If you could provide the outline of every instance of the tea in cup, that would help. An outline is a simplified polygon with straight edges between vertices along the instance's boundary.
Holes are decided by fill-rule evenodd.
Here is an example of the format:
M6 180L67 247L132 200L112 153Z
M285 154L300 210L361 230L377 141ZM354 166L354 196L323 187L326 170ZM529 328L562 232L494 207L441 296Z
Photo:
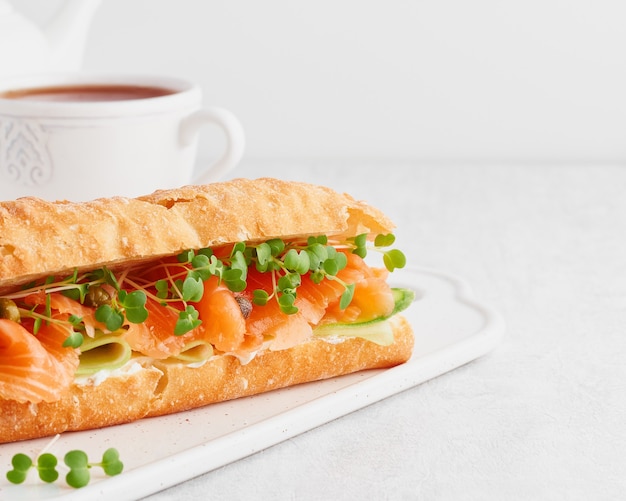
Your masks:
M44 199L80 201L112 196L139 196L155 190L218 180L238 164L243 154L245 141L242 125L232 113L222 108L203 105L201 87L189 81L172 77L128 75L65 74L33 76L0 81L0 199L5 200L26 196L36 196ZM226 137L223 155L216 161L206 166L196 166L197 145L200 129L207 124L218 125Z

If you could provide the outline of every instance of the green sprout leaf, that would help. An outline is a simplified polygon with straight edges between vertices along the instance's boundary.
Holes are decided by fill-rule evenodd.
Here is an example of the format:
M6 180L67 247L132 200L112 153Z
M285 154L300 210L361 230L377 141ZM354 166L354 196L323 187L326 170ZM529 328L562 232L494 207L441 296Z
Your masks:
M82 345L84 340L83 333L85 330L85 326L82 317L75 315L71 315L68 317L68 321L72 328L72 332L65 340L62 345L64 347L68 347L77 348Z
M319 268L321 264L328 258L328 251L326 246L318 242L311 244L307 248L307 253L309 254L310 262L310 269L315 270Z
M185 302L189 301L193 302L197 302L201 300L204 292L204 285L202 279L198 277L191 276L187 276L182 285L182 298Z
M294 305L295 299L295 295L290 293L284 293L278 296L278 300L279 306L282 312L289 315L294 314L298 312L298 308Z
M354 284L350 284L346 286L345 290L342 294L340 300L340 309L344 309L348 307L351 302L353 298L354 294L355 286Z
M297 266L294 270L302 275L306 274L310 269L311 263L309 255L306 251L302 250L298 252L298 261Z
M257 289L253 291L253 300L252 302L256 305L262 306L266 305L269 299L269 295L265 290L259 289Z
M52 314L51 309L51 297L50 295L46 295L45 300L45 310L44 314L47 318L51 318Z
M237 253L241 253L245 251L246 246L244 242L237 242L233 247L231 251L231 258Z
M396 249L393 249L386 252L383 256L383 261L386 268L391 272L398 268L403 268L406 264L406 257L401 251Z
M194 276L204 281L209 279L211 275L211 272L209 268L210 262L210 256L203 254L198 254L193 258L191 262L193 269L193 276Z
M67 453L64 458L64 462L70 469L66 476L66 480L67 484L75 488L85 487L90 481L89 463L87 454L83 451L79 450L72 450Z
M221 277L224 266L221 260L218 259L215 255L211 255L209 258L209 263L208 267L209 271L211 274L216 276Z
M109 448L103 454L101 466L106 475L110 476L114 476L120 474L123 470L124 466L122 462L119 458L119 454L117 450L113 448Z
M73 331L64 341L62 345L64 347L78 348L83 344L84 340L83 334L79 332Z
M83 303L85 299L85 295L88 289L88 284L77 284L70 289L68 289L61 291L62 295L79 302Z
M298 265L298 251L295 249L290 249L285 255L283 259L283 263L287 270L291 271L295 271Z
M39 475L40 479L45 482L50 483L56 481L59 476L59 474L56 468L58 461L56 457L52 454L48 453L44 453L38 457L37 464L37 468Z
M356 247L365 247L367 243L367 233L363 233L359 235L358 235L352 239L351 239Z
M323 269L325 273L329 275L334 276L338 273L339 269L338 265L336 261L331 259L327 259L323 264Z
M328 237L325 235L321 235L319 236L309 236L307 240L307 246L311 246L315 244L319 244L325 247L328 241Z
M241 271L241 279L244 280L247 278L248 263L245 257L245 252L240 250L232 254L230 268L233 270L237 270Z
M177 263L168 258L161 261L150 271L163 272L159 277L150 272L147 276L136 275L134 269L116 275L106 267L80 274L76 268L71 276L58 280L53 276L45 277L45 284L37 283L28 286L28 291L37 288L47 292L44 303L31 307L19 302L19 317L31 319L33 335L39 332L43 322L63 323L70 333L63 346L77 348L83 344L86 327L82 319L73 315L66 319L54 318L51 304L51 293L60 292L84 305L95 309L95 318L111 332L119 331L127 322L140 324L148 318L149 312L146 306L148 298L162 307L175 311L179 314L175 329L177 336L189 332L201 323L198 312L188 304L200 302L204 294L204 282L214 276L232 292L237 293L247 290L248 271L252 265L260 272L271 274L272 290L254 290L248 304L265 305L271 298L277 301L283 314L292 314L298 311L296 296L304 279L320 284L325 280L335 280L344 287L340 302L342 308L348 307L354 296L354 287L344 281L340 272L347 266L350 252L365 258L372 238L367 232L344 240L334 237L330 245L327 235L311 236L305 240L286 241L278 238L247 245L243 242L235 243L228 254L221 252L219 259L211 248L185 250L177 255ZM385 250L395 242L394 234L379 234L374 239L372 248L382 254L385 267L390 271L404 267L406 263L405 255L397 249ZM29 293L25 289L23 298Z
M137 290L127 294L120 294L125 291L120 291L119 298L121 303L124 308L126 314L126 318L133 323L139 324L145 321L148 316L148 311L145 306L147 299L146 295L143 291Z
M304 250L298 251L292 248L287 252L283 258L283 262L286 269L293 272L303 275L310 270L311 260L308 253Z
M194 257L194 251L192 250L187 250L182 252L177 255L177 259L179 263L187 263L191 262Z
M348 259L344 253L337 253L334 259L336 263L339 270L340 271L346 267L348 263Z
M294 291L301 283L301 276L296 273L289 273L279 278L277 285L278 291L285 293L290 293Z
M357 255L362 258L365 258L367 254L367 249L364 247L358 247L354 249L353 248L352 253Z
M272 247L267 243L261 243L256 249L256 255L259 266L266 266L273 256L272 251Z
M113 332L121 328L124 322L124 315L107 304L98 307L95 312L95 316L96 320L106 325L107 329L112 332Z
M312 281L316 284L320 284L323 280L325 276L323 272L319 270L313 272L309 275Z
M157 292L156 294L157 298L162 299L167 299L169 295L169 282L165 279L160 279L162 280L157 280L155 283L155 288Z
M120 286L115 276L112 271L105 267L105 268L102 269L102 276L105 282L106 283L112 286L116 291L120 291Z
M188 305L184 311L179 312L179 317L175 325L174 334L178 336L182 335L192 330L197 327L201 324L201 320L199 320L199 314L197 310L192 306Z
M213 250L210 248L203 248L197 251L197 255L203 255L207 257L207 258L211 258L212 255L213 257Z
M229 269L223 272L223 279L225 283L229 290L233 292L240 292L246 289L247 283L243 277L244 273L241 269Z
M75 328L80 329L84 329L84 325L82 317L73 314L68 317L68 322Z
M283 240L279 239L272 239L265 242L270 246L271 252L272 257L276 257L283 253L283 252L285 248L285 243Z
M392 234L380 234L375 237L374 243L375 247L388 247L392 245L395 241L395 236Z
M124 466L116 449L110 448L104 452L101 463L90 463L87 455L84 451L78 450L69 451L64 457L65 465L70 468L65 478L68 485L75 488L85 487L90 482L90 468L97 466L101 467L106 475L111 476L120 474L123 470ZM21 484L26 480L28 472L33 467L37 469L39 477L43 482L53 483L60 477L57 470L58 458L53 454L46 452L38 456L35 466L28 455L21 453L14 455L12 459L13 469L6 473L6 479L13 484Z
M33 334L36 335L39 331L41 327L43 320L40 318L35 318L33 326Z
M33 463L31 458L25 454L19 453L14 455L11 462L13 467L13 469L7 472L6 477L8 481L14 484L21 484L26 480L29 469L32 467Z

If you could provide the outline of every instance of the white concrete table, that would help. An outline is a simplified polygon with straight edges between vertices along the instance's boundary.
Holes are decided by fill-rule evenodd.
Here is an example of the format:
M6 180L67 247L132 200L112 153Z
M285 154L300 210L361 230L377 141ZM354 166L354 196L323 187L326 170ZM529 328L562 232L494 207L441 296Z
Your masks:
M397 224L398 243L412 263L460 275L473 287L476 295L502 313L508 328L502 344L488 355L451 372L241 460L154 495L149 500L183 499L214 500L256 499L339 500L368 499L476 500L497 499L621 499L626 490L626 167L610 165L427 165L422 163L338 160L257 162L247 159L234 175L252 177L267 175L325 184L367 200L385 210Z

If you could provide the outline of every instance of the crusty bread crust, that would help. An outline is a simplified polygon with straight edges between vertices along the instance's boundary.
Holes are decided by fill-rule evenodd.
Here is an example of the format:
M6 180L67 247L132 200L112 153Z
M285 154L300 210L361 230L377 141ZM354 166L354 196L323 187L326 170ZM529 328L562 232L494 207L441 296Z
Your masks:
M70 273L75 269L84 270L176 254L182 251L238 242L324 234L329 236L348 237L367 232L374 234L392 231L394 224L379 210L346 194L341 194L322 186L264 178L252 180L244 179L158 191L150 195L134 199L115 197L79 203L65 202L50 202L30 197L0 203L0 289L31 281L42 276Z
M184 250L280 238L287 240L316 234L341 239L367 233L371 236L392 231L394 225L383 213L365 203L322 186L262 178L253 180L246 179L160 191L137 199L111 198L79 203L46 201L30 197L0 203L0 293L43 277L69 275L75 270L84 271L107 267L114 268L174 255ZM208 404L370 368L390 367L406 361L411 355L413 340L411 328L403 317L392 319L396 340L392 346L383 347L361 339L348 339L338 344L316 339L286 350L260 352L250 363L243 365L233 356L217 356L198 368L160 362L137 372L108 378L100 385L73 385L61 400L50 403L20 403L0 399L0 443L39 437L67 431L98 428L198 407Z
M261 352L248 364L242 365L232 356L217 356L200 367L192 368L179 364L160 364L129 375L110 377L97 386L74 384L71 389L61 400L52 403L26 404L0 400L0 443L36 438L64 432L99 428L137 420L146 417L164 415L195 408L216 402L252 395L306 382L324 379L367 369L391 367L407 361L411 355L414 339L410 324L403 316L391 318L395 341L393 345L384 347L358 338L348 338L338 344L316 339L286 350Z
M98 386L83 386L75 384L60 400L47 403L21 403L11 400L0 400L0 443L43 437L66 431L103 427L139 419L148 413L159 381L163 373L153 368L140 371L131 375L109 378Z

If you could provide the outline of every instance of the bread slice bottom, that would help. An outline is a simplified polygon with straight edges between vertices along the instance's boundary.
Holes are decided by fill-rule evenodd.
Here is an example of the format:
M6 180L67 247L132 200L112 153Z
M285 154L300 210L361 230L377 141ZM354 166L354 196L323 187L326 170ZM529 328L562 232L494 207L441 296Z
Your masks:
M287 350L261 352L248 364L242 365L236 357L220 356L213 358L200 367L192 368L182 364L157 363L136 372L108 378L98 385L74 385L62 399L49 403L20 403L8 400L0 400L0 443L43 437L63 432L100 428L134 421L142 418L175 413L218 402L265 392L302 383L325 379L366 369L391 367L407 361L411 357L414 341L413 332L407 320L399 315L391 319L395 342L389 346L381 346L359 338L348 338L336 343L317 338Z

